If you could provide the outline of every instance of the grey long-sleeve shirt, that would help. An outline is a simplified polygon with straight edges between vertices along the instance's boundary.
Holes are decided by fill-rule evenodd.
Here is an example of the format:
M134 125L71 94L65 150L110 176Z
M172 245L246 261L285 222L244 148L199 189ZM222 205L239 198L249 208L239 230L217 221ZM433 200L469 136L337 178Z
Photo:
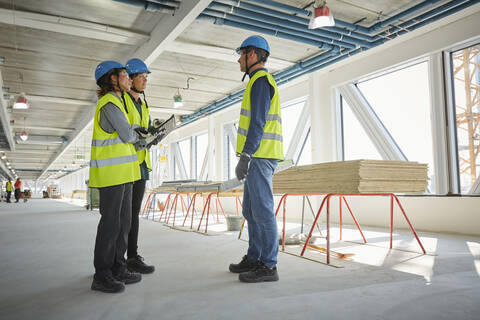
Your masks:
M110 133L117 132L121 140L125 143L136 143L140 140L138 133L134 131L135 126L129 124L123 112L117 106L112 103L107 103L100 111L99 124L102 129L106 132Z

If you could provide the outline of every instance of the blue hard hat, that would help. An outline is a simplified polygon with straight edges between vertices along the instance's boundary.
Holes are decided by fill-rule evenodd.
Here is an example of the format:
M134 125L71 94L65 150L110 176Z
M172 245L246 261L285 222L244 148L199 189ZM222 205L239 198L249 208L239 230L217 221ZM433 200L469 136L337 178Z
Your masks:
M128 60L125 66L128 74L131 75L139 73L151 73L144 62L141 60L137 58L133 58L129 60Z
M241 46L236 49L236 51L239 55L242 48L250 47L254 47L265 50L268 54L270 51L269 45L265 38L262 37L257 35L254 35L247 38L242 42Z
M95 71L95 78L97 82L102 76L106 74L113 69L125 69L125 67L120 63L116 61L109 60L101 62L96 68Z

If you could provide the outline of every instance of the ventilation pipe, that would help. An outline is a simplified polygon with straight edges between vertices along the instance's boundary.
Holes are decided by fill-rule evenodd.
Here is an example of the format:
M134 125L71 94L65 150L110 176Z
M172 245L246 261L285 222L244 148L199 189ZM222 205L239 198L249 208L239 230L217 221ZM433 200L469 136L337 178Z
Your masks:
M143 8L147 11L152 12L156 12L172 14L173 15L175 11L179 6L180 1L164 1L158 0L152 1L154 0L147 1L139 0L141 1L131 0L113 0L113 1L127 4Z
M234 14L238 16L247 17L265 22L290 28L314 35L321 36L337 41L349 43L355 45L369 47L371 42L377 39L369 36L362 35L355 39L352 32L343 30L343 32L341 33L334 32L322 29L308 29L309 19L304 18L280 12L263 7L242 3L237 7L230 3L231 1L227 0L221 3L219 1L215 1L209 5L210 9L220 10L226 14ZM223 4L227 1L230 5ZM364 38L363 40L358 38Z

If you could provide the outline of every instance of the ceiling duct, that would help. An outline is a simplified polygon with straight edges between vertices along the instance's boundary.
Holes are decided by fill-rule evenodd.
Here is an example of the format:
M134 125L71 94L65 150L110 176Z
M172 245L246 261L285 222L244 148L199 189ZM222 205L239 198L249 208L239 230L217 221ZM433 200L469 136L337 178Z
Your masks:
M174 15L176 10L180 7L180 1L170 0L114 0L115 2L119 2L143 8L147 11L154 12L166 13Z
M55 136L33 135L29 135L28 139L25 141L21 139L20 135L16 135L15 137L15 141L19 144L39 144L43 145L62 144L67 141L67 138L63 136Z

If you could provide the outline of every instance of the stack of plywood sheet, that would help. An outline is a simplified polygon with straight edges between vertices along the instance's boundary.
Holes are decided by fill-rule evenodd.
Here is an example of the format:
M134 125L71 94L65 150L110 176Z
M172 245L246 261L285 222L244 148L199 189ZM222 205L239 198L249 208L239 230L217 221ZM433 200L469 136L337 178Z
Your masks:
M370 160L355 160L349 161L333 162L294 167L278 173L274 176L273 183L274 193L278 194L289 193L410 193L424 193L428 184L428 165L415 162Z

